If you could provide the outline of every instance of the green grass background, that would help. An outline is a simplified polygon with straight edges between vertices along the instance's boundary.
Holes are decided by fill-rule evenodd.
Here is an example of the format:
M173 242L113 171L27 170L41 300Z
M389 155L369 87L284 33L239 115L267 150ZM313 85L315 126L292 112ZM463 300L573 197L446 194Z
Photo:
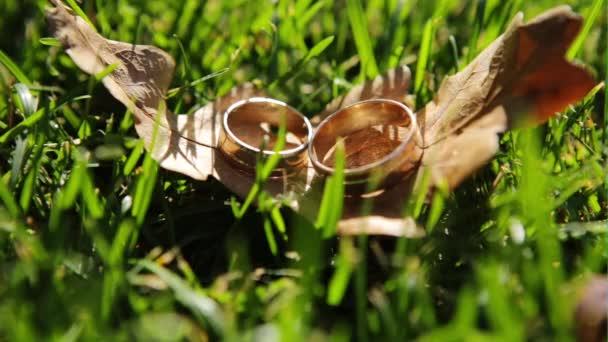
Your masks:
M606 94L600 88L541 127L513 131L501 136L501 150L490 164L450 194L438 192L429 205L417 201L405 209L427 228L427 237L415 240L370 237L336 238L334 219L321 219L314 226L262 192L255 196L258 206L245 208L216 180L201 182L159 168L137 139L130 114L107 93L97 78L83 74L49 35L43 19L44 0L0 0L0 341L145 340L311 340L320 341L377 340L466 341L501 340L565 341L574 339L574 310L580 286L594 273L605 273L608 254L606 247ZM468 1L436 0L216 1L86 0L79 4L100 33L111 39L159 46L174 55L178 65L173 87L183 86L168 103L177 113L191 112L244 81L253 81L276 97L311 115L354 85L400 64L408 64L413 71L413 92L418 108L430 100L444 77L457 71L502 32L516 11L523 11L528 19L558 4L567 3L589 20L568 56L584 63L599 81L605 79L608 62L606 0ZM336 207L326 207L328 217L336 217ZM341 191L337 185L327 192Z

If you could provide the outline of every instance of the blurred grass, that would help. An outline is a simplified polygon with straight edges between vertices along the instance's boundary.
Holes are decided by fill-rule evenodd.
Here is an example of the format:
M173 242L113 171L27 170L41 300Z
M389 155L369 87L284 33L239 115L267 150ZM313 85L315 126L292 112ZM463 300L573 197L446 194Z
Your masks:
M85 76L47 34L43 18L44 0L5 0L0 3L0 223L0 340L207 340L314 340L573 340L573 310L579 285L593 273L606 272L606 231L596 227L606 223L606 93L601 88L542 127L510 132L502 136L500 152L491 163L451 194L437 192L428 206L421 192L406 211L427 224L428 236L417 240L374 238L338 239L334 235L341 181L328 182L322 214L315 226L281 207L282 202L257 191L247 203L240 203L217 181L200 182L160 169L135 136L131 115L98 84L99 78ZM178 64L169 106L189 112L245 81L254 81L303 112L311 114L361 80L405 62L412 69L417 106L431 99L443 77L461 68L502 32L515 12L524 11L527 19L561 2L552 0L406 1L399 0L249 1L107 1L83 1L78 5L100 32L111 39L156 45L172 53ZM599 0L565 1L590 21L568 55L585 63L599 79L608 72L606 1ZM271 161L261 161L260 182L268 175ZM576 235L564 228L576 223Z

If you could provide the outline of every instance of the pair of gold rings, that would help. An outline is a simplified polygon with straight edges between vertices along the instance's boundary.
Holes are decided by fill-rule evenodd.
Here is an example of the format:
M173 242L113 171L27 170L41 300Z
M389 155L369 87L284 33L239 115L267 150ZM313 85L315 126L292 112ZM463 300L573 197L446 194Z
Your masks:
M344 171L344 181L346 185L364 184L373 179L379 179L385 182L402 178L419 159L412 154L419 133L415 115L408 107L396 101L385 99L375 99L362 101L341 109L327 117L314 130L308 118L286 103L270 98L255 97L237 102L230 106L223 115L219 144L219 149L224 157L233 165L244 172L253 173L261 155L269 156L277 154L281 157L271 176L280 176L291 175L307 169L309 159L317 174L324 176L332 175L335 171L334 166L337 145L341 143L344 147L346 165ZM278 132L284 126L284 138L280 138Z

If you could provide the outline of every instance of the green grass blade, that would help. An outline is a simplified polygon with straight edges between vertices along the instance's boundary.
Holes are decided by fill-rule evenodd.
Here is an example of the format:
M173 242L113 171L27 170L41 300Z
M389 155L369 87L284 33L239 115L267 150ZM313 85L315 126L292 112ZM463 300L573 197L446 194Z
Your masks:
M347 12L353 36L361 62L361 75L370 79L376 76L379 72L375 57L372 43L369 34L367 20L360 0L346 0Z
M475 14L475 19L473 29L473 33L470 39L468 46L468 51L465 65L468 65L474 58L477 54L477 49L479 37L481 33L484 22L485 13L487 4L486 0L477 0L477 4Z
M456 73L460 68L460 60L458 50L458 46L455 37L452 35L450 35L449 40L451 50L454 63L454 69Z
M81 163L77 163L73 169L69 179L66 185L62 190L60 198L59 205L64 210L72 207L74 204L77 197L80 192L80 187L83 181L84 173L83 166Z
M118 230L114 237L109 254L109 263L114 266L120 266L124 260L124 258L127 254L130 245L131 245L130 241L134 233L136 228L134 222L128 219L122 221L119 226Z
M232 208L236 218L240 219L244 216L248 209L253 203L263 189L263 185L270 176L282 158L280 154L274 153L267 157L265 161L263 159L265 158L263 154L259 153L256 168L256 179L246 198L241 207L237 209L236 202L233 202ZM278 152L284 149L286 142L287 133L286 122L286 115L281 115L280 122L277 134L276 133L277 138L273 150L274 152ZM266 141L264 141L260 147L260 150L266 150Z
M305 63L311 60L311 59L320 55L332 44L334 40L334 35L327 37L322 40L311 48L304 59L304 63Z
M153 158L150 152L146 154L142 167L142 174L139 175L136 186L133 201L132 213L136 220L139 227L144 223L147 212L150 205L157 181L157 175L159 166L157 161L153 159ZM161 103L160 108L158 109L149 149L151 151L153 151L156 145L160 123L159 119L166 109L164 103Z
M97 11L96 20L98 24L99 24L101 29L101 34L106 35L111 32L111 25L109 21L109 16L114 13L109 13L103 5L103 1L101 0L95 0L96 7Z
M20 82L28 86L32 84L32 83L22 70L1 50L0 51L0 63L2 63L13 75Z
M61 42L57 39L52 37L47 37L43 38L40 38L39 41L42 45L57 47L59 47L61 46Z
M21 190L20 200L19 198L20 205L24 213L28 212L32 199L36 190L35 188L37 179L38 178L39 170L41 164L42 152L44 146L43 143L44 137L39 135L35 145L31 160L32 165L32 169L27 174Z
M608 127L608 115L605 114L608 113L608 88L607 90L608 84L608 53L604 53L604 69L605 73L604 78L604 127ZM608 142L608 134L604 129L603 136L603 146L607 146ZM605 43L608 47L608 35L604 38L606 39ZM608 184L608 173L606 179L606 184Z
M434 35L434 19L430 19L425 23L422 39L421 46L418 54L418 58L416 66L416 74L414 82L414 92L416 95L421 94L423 83L426 73L431 55L432 44Z
M46 108L42 108L32 115L28 117L24 120L1 136L0 137L0 144L7 143L11 139L17 134L25 129L33 127L37 123L46 116Z
M13 86L16 92L19 100L18 103L25 117L29 117L36 112L38 105L38 99L32 94L30 90L24 83L18 83Z
M264 230L266 237L266 239L269 245L270 250L273 256L277 256L278 252L278 249L272 226L271 219L265 216L263 226L264 224Z
M334 306L339 305L342 301L346 293L352 272L352 263L351 259L353 251L352 240L345 240L347 239L341 241L340 246L340 253L337 257L336 264L336 268L329 282L327 290L327 299L326 297L327 304Z
M303 71L306 64L310 62L313 58L318 56L330 46L334 39L334 36L330 36L325 38L311 48L308 52L302 59L295 63L295 65L271 83L272 84L268 87L269 91L275 90L277 86L285 84L288 80L296 78Z
M148 153L145 157L142 168L144 170L138 179L136 189L133 198L133 206L132 211L138 225L143 225L155 188L158 169L158 164Z
M358 258L355 270L356 321L357 329L357 333L359 340L364 341L368 340L369 336L368 329L368 316L367 312L368 294L368 272L367 261L368 239L368 235L357 236Z
M279 207L275 207L271 210L270 215L271 213L271 218L278 231L281 233L284 240L287 240L287 230L285 222L281 214Z
M263 182L267 180L271 176L272 172L276 167L279 163L282 157L278 152L283 150L285 147L287 134L286 121L286 116L282 114L279 127L277 134L277 139L273 150L275 153L269 156L261 168L261 170L258 174L259 180Z
M327 1L320 0L322 1L318 1L308 8L300 15L296 18L297 24L298 29L302 31L306 30L306 23L307 25L327 3ZM300 14L302 11L295 10Z
M327 221L324 226L323 235L324 238L328 238L334 236L337 231L337 227L343 213L344 197L345 186L344 183L345 179L344 172L346 164L345 149L343 140L339 140L335 152L334 172L331 177L332 177L331 187L327 190L331 195L330 207L328 211Z
M11 192L2 179L0 179L0 198L8 211L11 215L13 219L15 219L21 216L20 208L16 201Z
M588 36L597 19L604 8L604 14L606 9L604 5L604 0L595 0L585 20L584 26L578 36L570 47L566 55L569 60L574 59L580 52L584 43Z
M188 80L191 74L192 74L191 69L189 58L183 45L180 38L176 35L173 35L173 38L176 40L180 50L181 55L183 59L183 66L182 73L181 77L185 80Z
M22 170L28 149L27 139L17 137L15 140L15 146L11 163L11 168L10 181L9 185L11 189L14 189L18 179L21 175Z
M324 238L329 238L335 235L338 223L342 216L344 197L344 181L345 157L344 142L339 140L336 147L334 169L334 173L330 176L326 180L318 214L315 226L322 229Z
M98 82L102 80L107 76L113 72L120 64L119 62L116 62L111 64L105 68L100 72L94 75L95 80Z
M133 149L126 162L125 163L123 170L123 176L127 176L131 175L144 151L144 144L143 140L138 140L137 144L136 145Z
M198 317L209 323L216 332L221 334L224 329L224 322L223 313L218 305L213 300L201 293L193 289L179 277L170 271L148 260L142 260L138 262L139 266L150 271L160 277L163 281L167 283L175 295L176 300L189 309Z
M75 1L76 0L66 0L69 5L75 13L87 22L93 30L97 32L97 30L95 26L92 22L80 7Z
M447 188L447 184L443 183L438 188L433 195L433 197L430 206L430 210L425 227L428 233L432 232L435 226L439 221L445 205L445 200L449 193Z
M102 202L98 196L93 182L90 176L87 171L83 171L83 182L81 185L81 192L83 200L89 212L93 218L97 219L101 219L104 215L104 206Z

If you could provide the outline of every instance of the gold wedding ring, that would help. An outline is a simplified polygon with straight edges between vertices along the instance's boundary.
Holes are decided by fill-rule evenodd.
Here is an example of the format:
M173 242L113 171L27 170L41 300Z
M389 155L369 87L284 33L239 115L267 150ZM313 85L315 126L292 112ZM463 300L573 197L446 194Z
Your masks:
M237 102L230 106L223 115L222 124L219 140L219 149L229 162L239 169L251 174L255 172L256 164L261 154L265 156L279 154L281 158L278 165L273 171L271 177L290 175L303 169L307 164L308 159L306 154L307 148L312 132L312 127L308 119L295 109L283 102L274 99L258 97L254 97ZM275 146L279 139L277 133L281 125L285 125L286 132L284 148L279 151L274 151Z
M396 101L385 99L373 99L359 102L344 108L325 118L318 127L308 147L308 153L314 168L319 174L327 176L336 172L333 167L337 143L341 140L345 147L345 165L344 173L345 185L364 185L372 180L379 181L381 185L387 186L402 179L419 161L421 154L417 141L420 135L415 115L408 107Z

